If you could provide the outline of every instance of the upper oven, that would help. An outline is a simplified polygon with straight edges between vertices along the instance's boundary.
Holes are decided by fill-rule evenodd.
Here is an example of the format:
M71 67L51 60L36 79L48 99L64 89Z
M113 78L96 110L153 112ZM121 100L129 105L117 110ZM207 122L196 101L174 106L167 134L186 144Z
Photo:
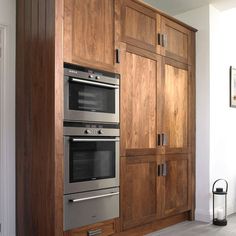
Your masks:
M95 70L77 66L73 66L69 64L65 64L64 73L64 121L86 121L108 123L119 123L119 75L113 73Z
M101 125L93 124L76 124L77 127L64 127L64 193L67 194L110 188L119 187L119 128L114 128L106 127L108 124L100 128Z

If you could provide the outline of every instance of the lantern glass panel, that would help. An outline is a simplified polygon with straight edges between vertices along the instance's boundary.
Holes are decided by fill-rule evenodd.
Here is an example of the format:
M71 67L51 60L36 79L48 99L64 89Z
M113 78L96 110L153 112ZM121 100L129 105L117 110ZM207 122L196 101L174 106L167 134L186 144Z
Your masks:
M215 219L219 220L223 220L226 219L226 214L225 216L226 211L225 206L225 197L226 197L225 195L215 194L214 195L215 203L214 210L215 216L214 214Z

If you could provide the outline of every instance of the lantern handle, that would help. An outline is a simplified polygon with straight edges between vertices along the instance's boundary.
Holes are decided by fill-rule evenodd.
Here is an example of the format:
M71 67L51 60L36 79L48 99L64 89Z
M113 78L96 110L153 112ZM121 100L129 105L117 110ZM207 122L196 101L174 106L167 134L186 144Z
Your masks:
M212 192L214 192L214 188L216 183L220 181L224 181L226 185L226 194L228 191L228 182L224 179L217 179L214 183L212 188Z

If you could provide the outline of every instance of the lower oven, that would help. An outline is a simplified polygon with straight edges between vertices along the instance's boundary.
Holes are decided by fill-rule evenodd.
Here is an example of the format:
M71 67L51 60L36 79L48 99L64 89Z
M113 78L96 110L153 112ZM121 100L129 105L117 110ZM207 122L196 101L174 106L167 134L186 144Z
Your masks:
M96 125L89 124L84 127L64 127L64 194L68 194L116 187L119 186L119 129L104 127L105 126L100 127Z

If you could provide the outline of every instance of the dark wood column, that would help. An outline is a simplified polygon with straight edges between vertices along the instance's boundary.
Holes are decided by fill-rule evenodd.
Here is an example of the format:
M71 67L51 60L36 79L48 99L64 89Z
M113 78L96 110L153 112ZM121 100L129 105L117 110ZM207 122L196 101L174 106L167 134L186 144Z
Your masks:
M63 0L17 0L17 40L16 71L16 190L17 198L16 202L17 206L17 236L58 236L63 235L63 214L62 210L63 202L63 182L62 178L63 164L63 117L62 113L63 73L63 49L62 45L63 39Z

